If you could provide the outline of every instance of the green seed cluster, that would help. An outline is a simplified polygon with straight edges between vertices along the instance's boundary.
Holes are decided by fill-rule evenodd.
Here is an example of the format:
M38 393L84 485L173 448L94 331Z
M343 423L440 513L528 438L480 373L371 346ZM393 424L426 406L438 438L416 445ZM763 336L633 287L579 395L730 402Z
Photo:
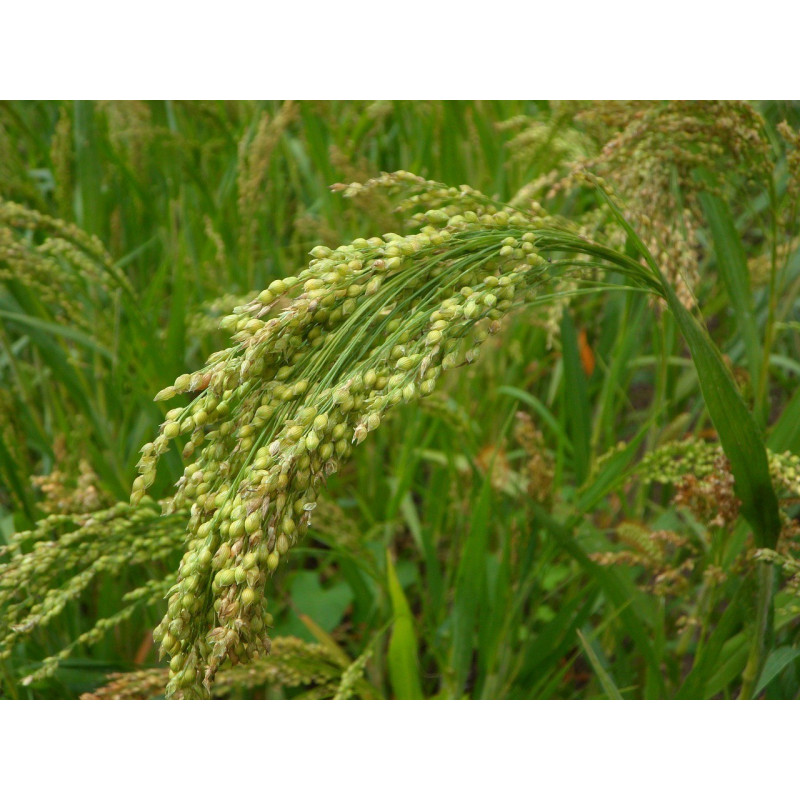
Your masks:
M373 648L370 644L361 654L356 660L349 664L342 674L339 684L333 697L334 700L345 700L349 699L358 692L360 686L365 683L364 674L366 669L367 663L373 654Z
M33 530L15 534L10 544L0 551L0 592L0 664L11 657L14 646L54 620L91 585L102 576L119 574L132 565L173 560L181 544L181 530L185 521L185 514L164 518L161 506L148 499L135 509L125 503L91 514L52 515L39 522ZM99 622L60 653L46 660L42 668L32 678L38 679L50 675L75 646L92 643L141 604L157 604L174 580L170 578L162 591L163 576L146 590L138 589L125 598L121 614Z
M539 163L543 171L514 197L516 203L548 198L586 184L586 174L607 180L625 200L626 213L686 308L694 306L699 277L698 268L704 218L700 193L726 191L741 180L759 193L770 183L773 159L764 119L751 104L739 101L607 101L590 103L570 102L552 106L547 116L515 117L501 124L499 129L517 132L508 145L512 161ZM624 249L626 234L600 207L584 212L578 219L585 233L593 239L603 238L613 248Z
M14 280L32 289L43 302L53 307L57 317L86 330L92 326L85 307L78 299L99 291L110 293L115 287L126 284L125 276L113 265L111 257L97 238L88 235L78 227L28 208L0 197L0 283Z
M778 453L768 451L768 458L771 477L777 489L782 489L790 497L800 500L800 456L790 452Z
M641 480L672 484L679 482L685 475L690 474L698 478L705 477L713 472L716 459L721 455L721 448L716 444L693 438L671 442L660 447L645 456L636 471Z
M203 370L180 377L156 399L167 400L180 393L200 392L187 406L169 411L158 438L143 449L131 502L140 500L155 477L157 461L175 437L189 437L182 452L188 463L176 489L175 508L190 508L187 547L165 617L154 633L170 660L169 696L208 697L215 674L223 663L246 664L270 651L265 584L310 523L321 485L394 407L432 393L441 372L475 360L481 344L506 313L526 301L544 279L546 263L536 252L529 218L480 206L475 192L442 193L456 214L435 208L417 216L420 233L357 240L336 249L314 247L308 267L297 276L276 280L255 299L221 321L237 344L212 356Z
M351 696L364 687L363 675L353 680L353 668L363 663L361 658L348 667L331 649L321 644L306 642L294 637L278 637L274 640L269 659L235 667L220 674L215 682L212 693L214 697L224 697L235 691L251 688L289 688L306 687L308 691L305 697L324 698L335 697L344 686ZM89 700L136 699L156 699L163 696L168 671L162 667L109 675L109 683L90 694L83 695L80 699Z
M582 160L579 170L601 176L614 185L620 196L626 198L626 210L643 240L686 308L696 304L694 294L699 282L698 262L699 232L703 225L703 214L699 197L703 191L722 191L730 179L720 182L721 177L735 175L761 191L769 184L771 171L770 146L763 119L750 104L738 101L672 101L631 107L626 120L624 111L617 120L625 126L604 145L598 156ZM624 232L618 231L610 236L612 243L624 243ZM592 110L582 113L583 121L591 122Z
M40 668L23 678L22 684L26 686L39 681L43 681L53 676L61 663L70 656L77 647L90 645L99 641L107 634L112 631L122 622L131 617L137 609L154 604L154 600L162 597L164 593L174 581L174 574L165 579L152 579L123 596L121 609L111 616L97 620L93 627L79 635L77 639L55 654L44 659Z
M708 476L717 470L716 464L724 455L719 444L691 437L680 441L671 442L658 448L644 457L637 470L639 477L644 480L670 484L679 483L687 474L699 479ZM776 453L768 450L768 459L771 478L779 494L785 497L800 498L800 457L790 452Z

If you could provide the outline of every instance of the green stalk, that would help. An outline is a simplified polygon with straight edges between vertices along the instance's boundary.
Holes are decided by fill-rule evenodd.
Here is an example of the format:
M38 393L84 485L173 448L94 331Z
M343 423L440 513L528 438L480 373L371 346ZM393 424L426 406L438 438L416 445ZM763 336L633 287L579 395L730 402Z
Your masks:
M776 566L769 563L759 563L757 569L757 596L756 615L749 657L742 676L742 685L738 699L752 699L754 690L763 669L770 646L773 633L773 625L774 609L773 600L776 588Z
M774 180L770 180L769 188L770 204L770 273L769 277L767 317L765 327L763 343L763 355L761 359L761 371L759 377L757 390L764 407L765 419L769 414L769 366L771 350L775 340L775 325L778 300L777 284L778 264L777 203Z

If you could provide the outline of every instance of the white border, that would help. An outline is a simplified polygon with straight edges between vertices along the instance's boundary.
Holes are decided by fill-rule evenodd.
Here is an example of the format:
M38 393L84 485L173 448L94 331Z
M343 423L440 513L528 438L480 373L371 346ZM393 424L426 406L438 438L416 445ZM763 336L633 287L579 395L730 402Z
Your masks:
M3 41L0 47L0 98L151 98L388 99L577 98L790 99L800 94L796 39L800 4L765 0L757 4L703 0L673 0L670 4L637 0L569 0L560 3L408 0L384 3L343 0L288 2L149 0L134 3L25 1L3 10Z
M644 798L773 796L794 786L794 736L796 706L789 702L506 702L276 702L242 701L206 702L18 702L3 703L1 742L5 783L16 797L15 785L26 789L25 795L48 797L79 793L80 798L203 797L447 798L572 797Z

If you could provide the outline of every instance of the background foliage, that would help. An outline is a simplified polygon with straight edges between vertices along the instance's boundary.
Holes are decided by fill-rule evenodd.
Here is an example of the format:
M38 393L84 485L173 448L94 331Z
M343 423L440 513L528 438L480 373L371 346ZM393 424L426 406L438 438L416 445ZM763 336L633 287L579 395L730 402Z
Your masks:
M642 293L575 291L589 284L564 281L551 301L516 314L470 369L451 372L436 393L412 407L399 408L328 484L310 532L269 588L275 646L269 659L221 672L214 693L229 697L709 698L743 696L796 697L798 690L797 510L800 505L800 428L797 201L799 109L789 104L437 102L214 103L0 103L0 481L0 687L5 697L159 697L167 679L151 641L183 548L185 516L163 516L157 501L127 506L140 450L164 417L154 394L228 344L218 321L277 278L298 273L313 246L404 231L408 218L384 192L330 192L330 185L362 183L384 171L408 170L451 186L466 184L539 217L554 215L620 252L637 257L634 244L584 174L599 175L685 306L704 318L769 449L770 473L780 501L782 538L767 549L752 538L675 317ZM164 456L152 494L167 499L183 468L178 447ZM774 613L762 624L763 569L775 570Z

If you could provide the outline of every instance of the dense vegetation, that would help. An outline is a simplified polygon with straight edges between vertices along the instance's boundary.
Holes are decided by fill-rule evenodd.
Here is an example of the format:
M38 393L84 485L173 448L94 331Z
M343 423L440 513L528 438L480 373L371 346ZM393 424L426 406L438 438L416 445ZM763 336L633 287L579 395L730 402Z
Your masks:
M785 103L275 102L0 103L0 609L0 691L4 697L161 697L794 698L800 690L800 529L800 257L796 224L800 187L800 108Z

